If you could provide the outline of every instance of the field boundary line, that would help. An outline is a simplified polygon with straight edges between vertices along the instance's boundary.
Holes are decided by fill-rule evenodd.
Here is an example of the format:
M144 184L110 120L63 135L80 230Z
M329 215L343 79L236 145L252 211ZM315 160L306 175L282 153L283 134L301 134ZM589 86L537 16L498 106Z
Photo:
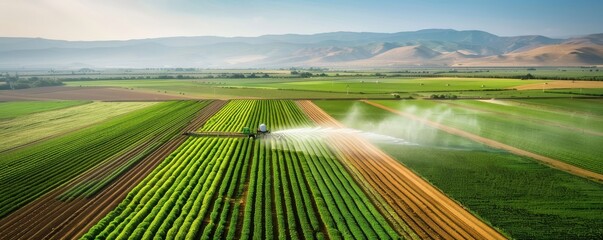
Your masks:
M531 158L552 167L569 173L574 175L601 182L603 182L603 174L596 173L561 161L511 146L497 141L474 134L420 117L413 114L400 111L377 103L366 100L362 100L360 101L370 105L390 112L412 120L418 121L441 130L448 133L466 138L476 142L481 143L493 148L505 150L509 152L517 155Z

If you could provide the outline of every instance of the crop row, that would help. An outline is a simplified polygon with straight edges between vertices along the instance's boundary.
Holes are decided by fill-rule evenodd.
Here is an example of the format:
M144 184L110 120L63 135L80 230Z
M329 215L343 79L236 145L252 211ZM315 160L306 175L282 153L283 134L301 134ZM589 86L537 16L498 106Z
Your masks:
M154 102L93 102L86 104L66 108L23 115L12 119L8 119L0 120L0 152L8 151L31 143L37 141L50 138L58 137L69 132L74 131L96 124L101 123L114 117L157 104ZM1 108L4 111L11 111L11 108L5 110Z
M238 193L237 187L246 164L245 157L249 157L251 141L247 139L219 138L189 138L179 149L165 160L148 176L136 187L132 190L121 204L98 223L83 237L92 238L97 237L111 239L126 237L141 239L161 238L178 239L197 237L215 232L216 235L223 235L232 203L232 196ZM205 219L211 219L212 226L206 226L201 232ZM230 211L231 218L236 217L237 211ZM219 216L224 218L218 220Z
M205 105L195 102L167 102L154 105L69 134L30 147L7 153L1 155L0 166L3 170L0 174L0 217L8 213L91 168L105 161L111 160L112 157L123 152L144 140L162 134L157 128L165 125L177 128L183 126L174 126L169 116L175 116L182 115L190 117ZM179 123L185 124L186 120Z
M251 177L246 203L245 216L241 237L245 239L325 239L327 234L330 239L386 239L397 238L397 234L360 188L322 140L318 139L301 141L287 137L278 139L272 138L256 140L256 152L252 166Z
M295 127L299 127L310 126L306 117L297 107L294 102L282 100L233 100L217 113L202 127L201 131L239 132L244 127L249 127L253 130L259 126L259 124L264 123L270 128L274 130Z
M155 125L156 127L146 129L152 131L131 146L141 146L142 148L136 155L128 158L123 161L116 164L109 163L103 166L109 171L101 171L102 173L85 180L76 185L61 195L61 199L65 200L80 196L88 197L95 194L122 174L127 171L145 157L177 134L191 119L191 115L196 113L183 107L182 110L177 112L175 111L171 114L162 116L161 123ZM128 151L131 147L126 148ZM117 155L122 155L118 153Z
M241 138L191 137L136 187L117 208L98 223L85 235L85 239L100 238L112 239L126 237L145 239L157 238L168 239L234 239L385 239L398 238L397 234L353 179L341 163L321 139L306 139L302 141L287 136L279 138L269 137L253 140ZM209 121L202 129L209 131L235 131L240 127L264 122L278 129L296 126L310 126L308 119L292 101L260 101L242 100L232 101Z

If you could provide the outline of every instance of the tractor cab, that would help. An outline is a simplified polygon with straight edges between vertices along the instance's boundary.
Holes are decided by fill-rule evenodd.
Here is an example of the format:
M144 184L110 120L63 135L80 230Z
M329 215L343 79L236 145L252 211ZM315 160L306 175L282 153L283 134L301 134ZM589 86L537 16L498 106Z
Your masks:
M258 130L257 128L256 134L259 136L264 136L270 133L270 130L268 130L266 124L262 123L261 125L260 123Z

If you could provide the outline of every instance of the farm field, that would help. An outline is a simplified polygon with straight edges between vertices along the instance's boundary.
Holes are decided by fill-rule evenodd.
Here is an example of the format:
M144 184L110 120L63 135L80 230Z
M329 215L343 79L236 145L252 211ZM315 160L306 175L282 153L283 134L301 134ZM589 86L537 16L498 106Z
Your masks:
M0 120L0 151L3 152L15 148L34 143L93 125L114 117L133 111L156 104L153 102L92 102L82 105L36 113L26 114L10 119ZM37 105L36 101L33 105Z
M528 100L512 100L512 102L516 102L520 105L526 105L531 106L536 109L543 111L549 111L557 113L573 114L576 113L584 115L603 115L603 105L599 104L602 101L599 99L545 99L547 100L539 99L532 99Z
M175 94L171 95L155 92L132 91L128 89L121 89L113 87L72 87L57 86L53 87L42 87L25 89L11 90L0 90L0 101L45 101L68 100L81 100L88 101L92 100L99 101L156 101L179 100L191 99L184 96Z
M176 149L186 140L187 136L179 134L199 128L204 122L224 105L224 101L212 101L195 114L194 119L175 136L149 154L145 154L155 141L151 140L128 151L109 163L117 163L119 164L104 164L84 173L73 180L53 190L29 204L21 208L4 218L0 219L0 234L17 238L73 239L82 236L88 229L119 204L126 196L128 192L159 164L167 156ZM113 178L112 182L107 182L104 188L100 189L97 193L90 196L80 196L70 199L64 198L64 194L87 182L94 182L93 177L105 176L105 179ZM139 159L124 172L119 163L130 160L139 158L141 153L146 155L143 159ZM121 172L120 176L105 175L110 172ZM178 130L178 126L172 126Z
M0 167L4 169L0 175L0 216L4 216L58 186L68 181L82 173L101 164L116 165L82 185L79 191L73 191L74 196L84 195L97 191L113 180L122 168L127 168L137 160L127 159L113 163L112 160L130 149L146 142L145 148L156 148L160 144L173 136L178 127L171 127L187 123L192 114L199 110L203 105L192 102L166 102L146 107L81 130L28 147L8 152L0 153ZM147 126L158 126L152 128Z
M603 96L603 88L591 88L587 89L585 88L567 88L565 89L556 89L546 90L546 92L553 93L560 93L572 95L593 96Z
M598 146L603 142L603 135L593 127L597 125L598 117L582 116L574 116L572 121L581 121L582 125L575 125L556 121L554 118L546 121L538 121L538 117L532 117L536 121L524 119L538 114L534 111L511 107L511 111L520 112L522 117L512 118L505 114L486 111L491 108L506 109L492 102L488 103L480 102L480 109L475 109L478 104L473 104L472 108L455 105L455 102L422 101L401 101L397 102L389 101L375 101L375 102L419 116L456 128L531 152L565 162L596 173L603 173L603 163L600 158L603 152ZM546 144L543 144L543 139L546 139ZM591 104L597 105L597 101Z
M191 137L127 196L125 201L90 230L83 238L106 237L110 239L121 236L183 238L240 238L244 239L291 238L316 238L321 239L360 238L379 239L397 238L398 234L355 182L329 149L319 139L303 141L287 138L279 139L269 138L256 140L208 137ZM311 124L292 101L259 101L243 100L230 102L201 128L213 131L229 131L245 126L254 126L261 120L276 130L294 126ZM411 232L400 232L410 237Z
M224 78L182 79L139 79L138 73L124 76L128 80L92 80L64 81L68 86L1 91L0 101L26 99L46 100L25 102L0 102L8 111L0 123L0 203L0 236L31 239L195 238L210 239L475 239L597 239L603 237L603 188L598 178L578 177L582 173L557 169L507 147L499 148L474 136L555 160L572 168L602 176L599 146L603 141L603 103L597 96L599 88L512 90L519 86L544 85L555 80L525 80L500 78L462 77L425 70L427 75L377 71L329 72L329 76L297 77L284 70L269 72L270 78L229 78L233 71L248 75L251 70L202 70L197 76L226 74ZM273 133L253 140L240 133L245 126L254 132L260 123L265 123ZM467 99L429 99L434 95ZM63 96L77 101L48 101ZM402 92L401 100L394 100L393 92ZM155 69L155 75L162 76L166 70ZM432 78L429 74L447 77Z
M603 220L600 216L603 190L601 184L565 173L540 164L535 161L484 146L438 130L363 103L354 101L315 101L316 104L348 127L389 135L408 140L417 145L405 145L383 142L377 143L380 148L417 173L473 212L510 236L517 239L552 238L570 239L583 238L597 238L603 234L600 230L603 225Z
M541 80L498 79L474 78L401 78L359 77L315 77L308 79L300 78L216 79L182 79L161 80L157 79L125 80L67 81L67 86L89 86L118 87L143 91L176 95L185 94L184 96L210 98L286 98L293 99L322 98L392 98L391 93L400 93L403 98L415 93L427 98L432 94L450 93L462 97L485 97L489 98L514 97L567 97L573 94L549 92L543 92L540 88L533 90L516 91L511 89L524 85L534 85L543 84L551 81Z
M389 98L393 97L389 93L367 94L362 94L354 92L335 92L306 90L298 88L290 89L279 89L272 87L258 86L252 85L255 83L270 85L271 82L294 81L300 81L294 79L286 78L284 79L230 79L186 80L109 80L87 81L80 81L66 82L67 86L91 86L120 87L149 93L162 93L180 96L219 99L255 98L262 99L294 99L298 98L302 99L309 98L359 98L363 97L378 98ZM178 95L183 92L185 95Z
M357 93L361 92L370 93L414 92L435 91L481 90L502 89L531 83L530 84L544 83L544 81L538 80L533 80L529 81L514 79L490 79L468 78L464 79L460 78L380 78L376 77L370 78L365 77L357 78L352 77L344 78L317 77L303 81L283 79L281 82L271 82L265 83L261 82L257 83L249 83L241 82L238 86L288 89L312 91L322 91L345 92L349 89L350 92ZM222 84L231 85L231 83L225 81L221 81Z
M375 77L375 73L390 77L455 77L478 78L507 78L516 79L527 74L531 74L538 78L550 80L568 79L569 80L592 80L596 78L600 79L602 72L596 68L592 69L576 67L537 67L533 68L525 67L457 67L453 69L448 67L441 68L435 67L418 68L412 67L413 68L362 70L340 70L332 69L328 70L324 69L306 70L314 74L326 73L331 77ZM175 78L179 75L202 78L219 78L220 75L239 74L243 74L247 76L253 73L260 76L267 73L270 77L279 78L295 77L291 75L291 70L276 70L264 69L260 71L251 69L191 69L185 72L174 69L106 69L102 70L98 70L94 73L83 73L57 70L51 74L46 71L34 70L26 70L20 73L22 77L47 77L53 79L69 79L74 80L83 78L93 80L138 77L149 78L153 79L162 76L170 76Z
M375 189L376 199L384 199L393 209L387 212L395 212L421 238L468 238L503 239L503 235L477 218L462 207L408 169L402 166L395 160L362 138L352 135L336 133L328 136L329 142L341 158L350 168L359 181L364 183L367 189ZM322 126L327 127L342 128L342 125L311 102L307 101L298 102L309 117Z
M3 111L0 114L0 120L4 120L13 118L29 114L60 109L89 103L88 101L44 101L38 102L27 101L23 102L0 102L0 107Z

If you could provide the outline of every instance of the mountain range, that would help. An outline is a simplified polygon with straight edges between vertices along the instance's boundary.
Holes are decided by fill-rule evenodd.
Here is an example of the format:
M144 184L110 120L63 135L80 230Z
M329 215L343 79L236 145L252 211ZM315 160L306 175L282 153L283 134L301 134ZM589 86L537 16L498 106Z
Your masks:
M168 67L229 68L268 68L311 67L348 68L376 68L444 66L584 66L603 65L603 34L596 34L566 39L558 39L535 35L508 37L503 37L477 30L460 31L448 29L427 29L418 31L391 33L347 32L336 32L307 35L290 34L280 35L267 35L256 37L215 37L211 36L158 38L117 41L75 41L53 40L38 38L22 38L0 37L0 68L145 68Z

